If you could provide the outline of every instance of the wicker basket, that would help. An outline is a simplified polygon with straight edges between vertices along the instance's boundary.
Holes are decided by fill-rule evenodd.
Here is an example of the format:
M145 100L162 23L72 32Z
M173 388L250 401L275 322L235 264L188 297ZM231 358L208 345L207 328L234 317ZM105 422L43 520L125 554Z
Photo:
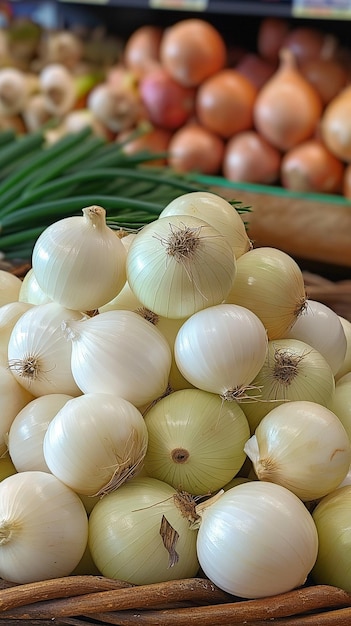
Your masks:
M349 626L351 622L351 594L335 587L324 585L309 585L280 595L262 599L244 600L224 593L206 578L196 578L139 586L132 586L121 581L92 576L72 576L22 585L10 585L3 581L0 586L0 623L9 626L27 625L36 626L77 626L102 625L134 626L138 624L158 626L212 626L242 624L249 626L261 625L268 622L277 626Z

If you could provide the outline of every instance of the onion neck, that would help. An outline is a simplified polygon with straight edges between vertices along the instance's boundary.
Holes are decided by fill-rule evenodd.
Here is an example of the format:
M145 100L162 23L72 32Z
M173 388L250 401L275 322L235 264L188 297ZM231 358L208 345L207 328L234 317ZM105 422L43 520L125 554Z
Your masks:
M106 212L104 208L100 206L96 205L91 205L93 206L86 207L82 209L83 214L86 221L90 226L100 231L106 228Z

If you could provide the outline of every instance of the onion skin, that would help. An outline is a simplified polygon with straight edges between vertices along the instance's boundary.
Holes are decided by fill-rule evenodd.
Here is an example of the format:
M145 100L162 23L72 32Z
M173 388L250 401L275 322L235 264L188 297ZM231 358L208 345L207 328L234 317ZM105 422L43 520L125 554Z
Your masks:
M207 78L223 68L227 61L227 53L225 41L217 29L205 20L195 18L182 20L167 28L162 39L160 49L160 60L162 65L177 82L188 87L196 87Z
M258 91L265 83L274 73L276 69L276 65L262 58L257 54L249 52L241 58L235 67L235 69L249 80Z
M224 69L204 81L198 89L196 97L196 113L200 122L207 128L224 138L228 138L238 132L252 128L253 124L253 110L257 94L257 90L249 80L239 72L234 69Z
M345 168L344 173L342 191L345 198L351 199L351 164L347 164Z
M323 105L326 106L333 98L337 96L340 91L346 87L349 77L345 67L343 67L342 63L334 59L315 58L317 59L312 59L300 65L300 69L304 77L313 85L320 95Z
M287 35L290 30L290 26L287 20L275 17L267 17L262 20L259 26L257 37L257 49L261 57L271 63L277 64L279 60L279 52Z
M158 68L146 74L141 80L139 84L140 97L146 110L147 116L151 122L157 126L170 130L175 130L184 124L189 119L193 112L195 103L195 91L191 88L182 86L176 81L172 77L164 68L158 66Z
M321 138L330 151L339 158L347 163L351 162L351 118L350 114L351 98L351 86L348 86L339 93L328 105L324 111L321 121L320 128Z
M331 56L336 48L336 41L332 36L327 34L316 28L312 28L303 26L301 27L295 27L288 32L282 43L282 47L289 49L293 54L299 65L304 62L317 58Z
M163 29L157 26L151 25L143 25L134 31L127 40L124 50L124 65L130 70L139 78L152 68L159 62L159 53L160 45L163 33Z
M283 156L281 166L281 181L283 186L288 189L295 191L300 191L310 193L341 193L343 180L344 168L344 164L334 155L329 151L323 143L315 139L311 139L296 146L289 151Z
M279 68L258 93L254 107L254 123L257 130L273 145L282 151L286 151L305 140L313 136L315 132L322 113L322 102L315 88L306 80L298 69L292 53L285 48L281 53L281 60Z
M275 182L279 179L281 159L281 154L279 150L274 147L264 138L254 130L248 130L236 134L227 141L223 162L223 174L228 180L252 183L270 184Z
M170 140L172 136L172 131L158 127L152 127L138 138L128 141L122 148L124 153L129 155L137 153L141 151L146 151L158 154L167 152ZM157 166L166 164L166 157L163 159L153 159L148 162L148 165L153 165ZM124 133L120 133L117 137L117 142L127 140L132 131L125 131Z
M168 159L168 164L178 172L187 172L196 171L203 174L212 175L218 174L221 170L224 154L224 143L223 139L208 129L197 123L191 123L175 131L170 141L168 147L169 154Z

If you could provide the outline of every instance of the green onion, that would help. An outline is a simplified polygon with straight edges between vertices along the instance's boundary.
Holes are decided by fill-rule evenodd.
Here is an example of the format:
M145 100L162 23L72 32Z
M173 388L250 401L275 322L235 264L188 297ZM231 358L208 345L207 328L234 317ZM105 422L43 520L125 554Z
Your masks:
M194 180L190 175L175 173L170 167L150 166L152 161L165 156L144 151L129 156L123 149L126 142L110 142L93 134L92 130L88 127L76 133L69 134L52 145L46 145L44 131L17 138L9 133L0 133L0 144L4 141L0 156L0 168L8 172L0 180L0 250L9 258L29 260L36 240L43 230L55 221L73 215L80 215L83 208L94 204L102 206L106 211L106 221L111 228L135 231L157 218L166 205L182 193L210 189L207 184ZM233 203L233 210L241 208Z

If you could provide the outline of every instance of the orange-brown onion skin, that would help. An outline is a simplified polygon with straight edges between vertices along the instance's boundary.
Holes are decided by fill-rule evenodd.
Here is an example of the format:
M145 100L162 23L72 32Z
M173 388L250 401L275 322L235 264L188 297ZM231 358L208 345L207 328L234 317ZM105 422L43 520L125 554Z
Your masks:
M342 189L344 172L344 164L334 155L329 150L322 142L316 139L311 139L296 146L284 154L281 165L281 181L283 186L288 189L295 191L322 193L341 193Z
M145 74L139 83L139 90L141 99L146 111L148 119L154 124L160 127L170 130L174 130L185 124L193 113L195 105L195 89L183 86L172 77L167 70L160 66Z
M285 49L281 53L281 62L279 68L258 93L254 107L254 123L257 130L273 145L282 151L286 151L299 143L312 137L316 131L322 112L323 106L319 95L315 88L306 80L297 68L296 63L290 51Z
M180 172L191 172L193 171L204 174L213 175L220 173L222 165L224 153L224 143L223 139L211 131L196 122L192 122L177 130L173 135L169 143L168 149L169 153L168 162L171 167Z
M160 45L163 33L163 28L153 25L143 25L135 30L129 37L126 42L124 49L123 60L126 67L134 73L137 78L141 77L155 65L159 62L159 55Z
M229 138L236 133L253 127L253 110L257 94L257 90L247 78L234 69L224 69L204 81L197 91L195 106L197 116L201 124L224 138Z
M262 184L271 184L275 182L279 179L281 159L281 152L270 144L258 133L253 129L238 133L227 141L223 162L223 174L228 180Z
M170 140L172 136L172 131L157 127L152 127L139 137L128 141L123 147L123 152L128 155L135 154L142 151L147 151L153 154L167 153ZM166 164L166 156L163 158L153 159L148 162L148 165L153 165L157 166ZM120 133L117 137L118 142L127 140L131 133L131 131L127 131L123 133Z
M279 58L279 52L286 37L290 30L290 26L288 20L277 17L268 17L261 20L258 28L256 45L259 55L264 59L274 64L278 64Z
M345 66L340 62L335 59L328 59L318 58L307 61L300 65L300 69L305 78L316 88L320 96L324 106L328 104L346 85L349 79L348 73Z
M166 29L162 38L160 49L160 61L174 79L184 86L191 87L196 87L208 77L222 69L227 64L227 53L226 44L222 35L213 25L202 19L191 18L181 20Z
M320 132L322 140L331 152L339 158L347 163L351 162L351 117L350 113L351 107L351 85L348 85L327 105L322 116L320 124Z

